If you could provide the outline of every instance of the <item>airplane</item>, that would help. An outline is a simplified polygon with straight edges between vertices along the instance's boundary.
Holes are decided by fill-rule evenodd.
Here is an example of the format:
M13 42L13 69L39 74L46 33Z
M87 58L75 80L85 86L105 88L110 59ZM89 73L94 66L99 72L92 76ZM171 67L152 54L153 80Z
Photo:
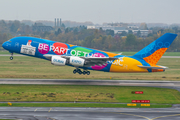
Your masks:
M10 52L11 54L10 60L14 59L13 58L13 53L17 53L29 56L40 58L51 61L51 64L59 66L64 66L66 65L71 66L77 68L73 70L74 75L75 74L77 73L86 75L84 74L90 75L90 71L87 70L94 70L108 72L131 73L138 73L157 72L161 72L165 71L168 67L157 65L156 65L159 60L174 40L176 38L177 34L169 33L167 33L162 36L141 50L132 56L127 56L99 50L83 47L78 46L65 43L38 38L32 37L28 37L24 36L18 37L13 38L7 41L2 44L2 47Z

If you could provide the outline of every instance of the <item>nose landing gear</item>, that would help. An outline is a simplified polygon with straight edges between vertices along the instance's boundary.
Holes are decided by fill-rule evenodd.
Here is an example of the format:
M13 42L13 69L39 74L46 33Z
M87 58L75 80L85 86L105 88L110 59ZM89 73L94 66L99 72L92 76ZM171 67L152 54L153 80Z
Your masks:
M13 53L11 53L10 61L11 60L13 60Z
M86 71L85 69L82 73L81 69L77 68L78 69L74 69L73 72L75 75L77 73L85 75L85 74L90 75L90 71Z

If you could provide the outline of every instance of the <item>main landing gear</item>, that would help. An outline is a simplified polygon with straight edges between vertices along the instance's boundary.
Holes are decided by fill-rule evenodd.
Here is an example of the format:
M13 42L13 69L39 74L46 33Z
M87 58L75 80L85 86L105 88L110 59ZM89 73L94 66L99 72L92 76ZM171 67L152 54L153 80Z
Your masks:
M85 71L87 70L81 71L81 69L77 68L78 69L74 69L73 73L76 74L77 73L82 74L86 75L84 74L90 75L90 71Z
M10 61L11 60L13 60L13 53L11 53Z

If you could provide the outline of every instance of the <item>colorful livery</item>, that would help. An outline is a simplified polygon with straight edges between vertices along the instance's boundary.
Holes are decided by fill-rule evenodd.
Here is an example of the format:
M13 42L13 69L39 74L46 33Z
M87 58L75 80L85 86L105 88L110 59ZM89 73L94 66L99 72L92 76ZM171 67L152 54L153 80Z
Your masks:
M91 72L87 70L95 70L107 72L142 72L160 72L164 71L167 67L156 65L159 60L171 44L176 37L178 35L170 33L167 33L162 36L132 56L126 56L118 54L103 51L87 48L69 44L53 41L38 38L30 37L17 37L10 39L10 40L3 43L3 48L9 51L12 55L10 58L12 61L13 57L13 53L17 53L34 57L42 58L50 61L54 65L62 66L67 65L72 66L77 68L72 72L74 73L85 74L89 75L90 73ZM80 70L83 69L83 71Z

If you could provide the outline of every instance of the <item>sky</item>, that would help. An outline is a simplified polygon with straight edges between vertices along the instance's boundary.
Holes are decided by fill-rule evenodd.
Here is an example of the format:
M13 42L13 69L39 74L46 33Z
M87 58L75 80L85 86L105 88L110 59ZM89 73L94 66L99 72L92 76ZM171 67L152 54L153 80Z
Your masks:
M54 18L61 18L62 21L67 20L79 22L84 22L89 21L95 24L110 23L120 22L131 23L139 23L143 22L150 23L165 23L169 24L176 23L180 23L180 0L0 0L0 20L30 20L34 21L39 20L43 20L54 21Z

